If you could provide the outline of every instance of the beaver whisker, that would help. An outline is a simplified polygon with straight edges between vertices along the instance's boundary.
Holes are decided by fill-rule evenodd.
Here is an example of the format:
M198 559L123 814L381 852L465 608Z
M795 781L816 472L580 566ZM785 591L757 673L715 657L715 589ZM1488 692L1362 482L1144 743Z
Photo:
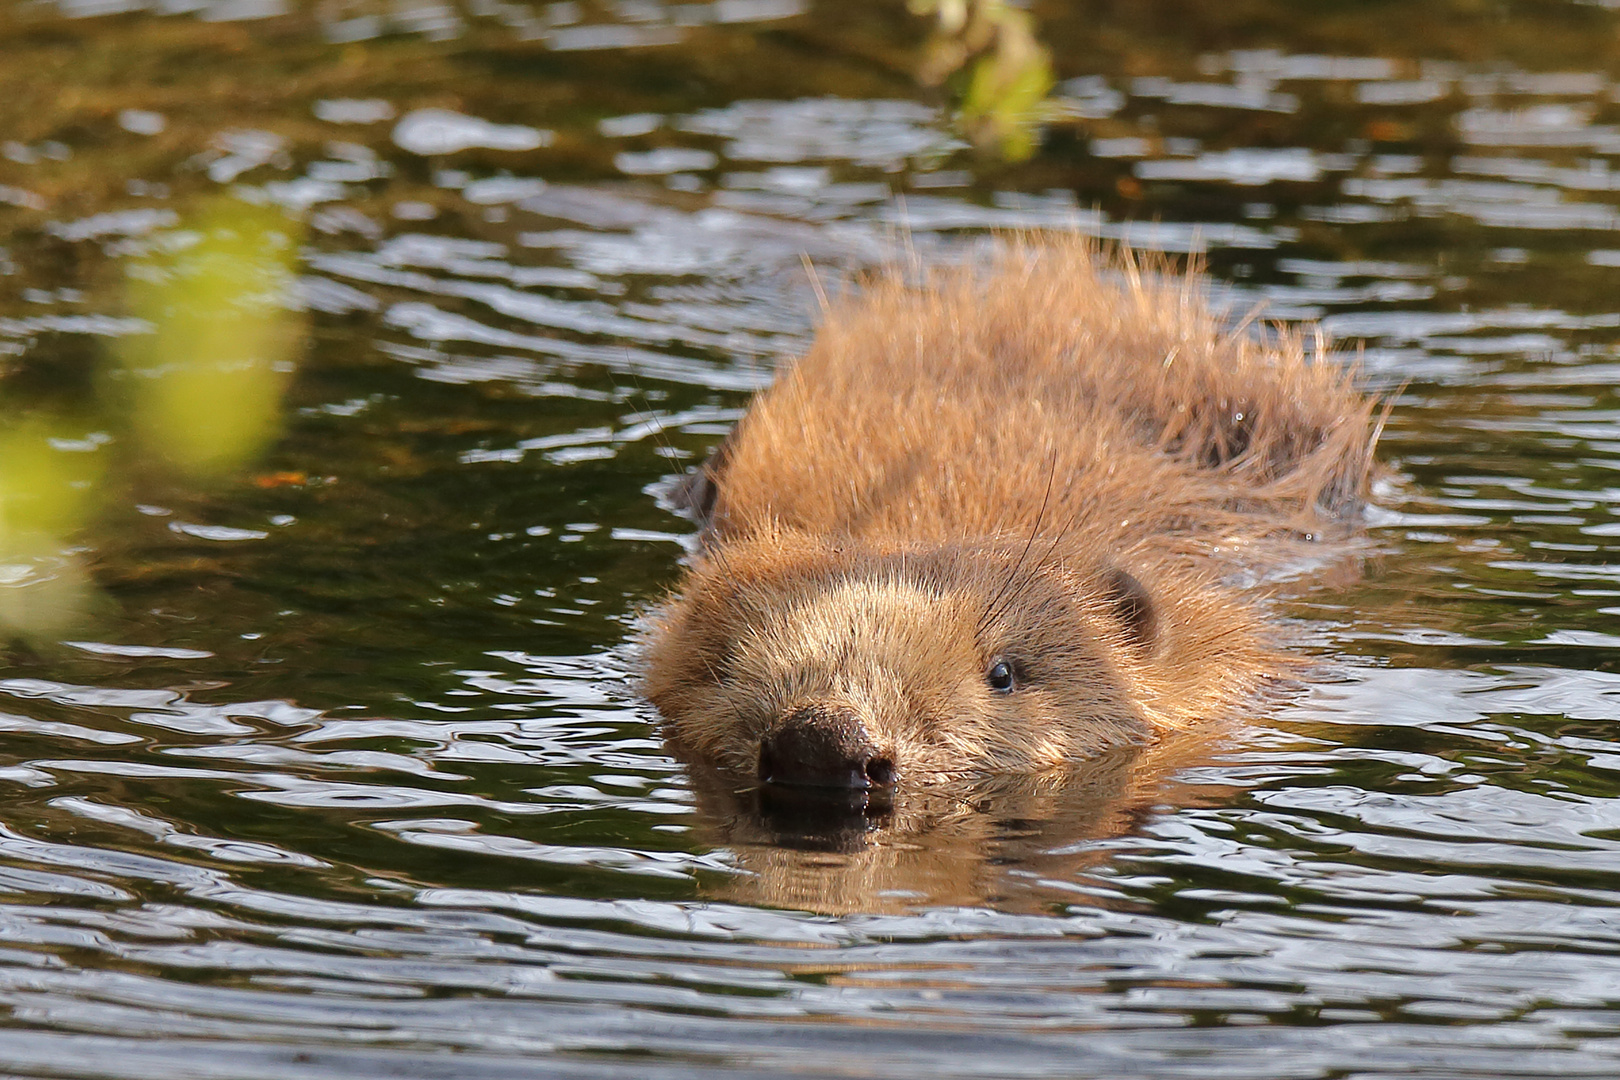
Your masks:
M1018 575L1021 566L1039 532L1049 504L1057 463L1055 452L1051 461L1040 507L1020 555L1008 572L1006 583L991 601L984 616L976 627L976 633L982 633L985 628L992 623L997 612L997 606Z

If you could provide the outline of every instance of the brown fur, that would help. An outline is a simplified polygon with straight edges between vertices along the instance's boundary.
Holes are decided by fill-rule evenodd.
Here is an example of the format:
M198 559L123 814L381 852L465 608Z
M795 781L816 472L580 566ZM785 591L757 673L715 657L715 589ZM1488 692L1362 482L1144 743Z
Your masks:
M1364 496L1372 463L1372 401L1356 392L1345 368L1307 361L1302 338L1278 330L1266 346L1245 333L1226 333L1204 305L1200 280L1072 240L1010 242L992 266L932 272L911 286L893 273L829 315L810 351L758 397L729 439L683 492L704 525L704 546L648 635L644 684L678 750L727 773L752 778L766 731L806 707L856 718L907 785L967 773L1044 771L1238 710L1286 666L1254 605L1225 582L1240 568L1267 564L1303 541L1343 527ZM1016 665L1018 685L1004 694L986 685L986 671L1002 658Z

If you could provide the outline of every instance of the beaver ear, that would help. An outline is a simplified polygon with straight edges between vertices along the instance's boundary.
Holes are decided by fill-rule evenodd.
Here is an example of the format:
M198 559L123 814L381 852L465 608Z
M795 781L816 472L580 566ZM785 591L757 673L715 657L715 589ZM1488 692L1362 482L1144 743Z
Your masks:
M1104 598L1111 604L1115 615L1133 642L1145 649L1156 644L1158 629L1158 618L1152 598L1145 586L1132 574L1118 567L1112 567L1102 575L1101 588Z
M667 490L668 508L706 528L710 522L720 490L720 480L730 454L730 436L709 454L702 464L673 483Z
M714 508L720 494L722 478L729 463L738 428L734 428L702 464L676 481L666 490L667 508L694 521L707 533L712 523Z
M706 528L712 516L713 508L719 494L718 477L703 465L683 476L669 488L668 501L672 510Z

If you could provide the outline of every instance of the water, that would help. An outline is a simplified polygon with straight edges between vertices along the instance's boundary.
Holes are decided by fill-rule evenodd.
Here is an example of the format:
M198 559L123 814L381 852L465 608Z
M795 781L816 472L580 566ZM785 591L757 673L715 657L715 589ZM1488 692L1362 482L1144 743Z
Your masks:
M1566 1077L1620 1073L1620 628L1620 484L1620 96L1604 45L1619 27L1607 6L1554 2L1465 11L1438 2L1324 14L1272 3L1254 18L1197 4L1035 10L1062 84L1042 152L1015 166L975 156L906 69L923 23L870 4L726 0L692 5L56 1L0 12L0 383L13 429L50 428L48 459L86 493L65 555L7 568L3 617L41 622L40 577L63 583L87 614L11 646L0 674L0 1072L35 1077L580 1076ZM893 818L829 835L728 799L666 756L633 686L632 627L675 578L688 525L660 510L649 488L703 454L813 327L815 291L902 251L957 259L997 228L1067 228L1206 259L1228 310L1321 320L1360 355L1369 385L1395 395L1365 565L1319 571L1282 610L1324 665L1311 692L1239 732L1046 786L1012 784L908 804ZM209 479L140 458L108 359L151 328L125 285L131 270L184 250L200 201L224 191L300 221L282 432L260 459Z

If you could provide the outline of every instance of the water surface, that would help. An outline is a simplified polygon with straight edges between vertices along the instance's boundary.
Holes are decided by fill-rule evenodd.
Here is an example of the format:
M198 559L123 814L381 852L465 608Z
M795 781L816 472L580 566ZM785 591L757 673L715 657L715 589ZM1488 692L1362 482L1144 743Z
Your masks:
M1620 653L1620 483L1620 115L1615 14L1590 3L1356 5L1316 15L1290 5L1033 5L1060 81L1040 152L1018 165L978 155L951 124L947 97L912 78L924 24L894 5L745 1L591 4L58 0L0 14L0 384L9 420L89 502L51 559L11 560L0 588L42 609L41 580L85 581L84 618L16 642L0 670L0 1071L36 1077L619 1076L1573 1077L1620 1072ZM1006 784L829 835L735 804L667 756L632 682L634 621L674 581L688 528L648 491L704 454L814 326L815 289L902 252L956 259L1007 228L1060 228L1208 261L1216 302L1235 314L1322 321L1394 401L1365 565L1312 570L1283 610L1326 673L1308 693L1243 732L1049 786ZM195 248L200 213L218 197L285 212L291 253L279 434L258 458L207 477L142 458L120 351L154 331L133 280Z

